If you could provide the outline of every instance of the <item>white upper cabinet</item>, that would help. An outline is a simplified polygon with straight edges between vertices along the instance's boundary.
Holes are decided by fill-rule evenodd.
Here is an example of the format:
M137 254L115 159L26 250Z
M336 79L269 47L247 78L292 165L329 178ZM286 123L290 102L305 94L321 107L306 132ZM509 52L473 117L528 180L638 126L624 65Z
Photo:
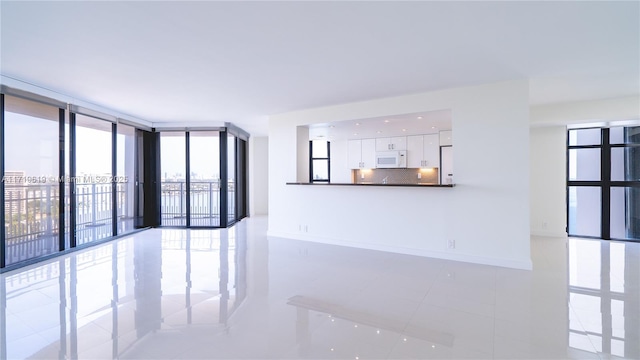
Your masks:
M435 168L439 167L439 134L432 134L428 135L407 136L407 168Z
M379 138L375 139L375 150L378 151L386 151L390 150L390 142L391 138Z
M379 138L375 139L375 147L376 151L407 150L407 137L397 137Z
M365 139L363 140L348 140L348 164L350 169L370 169L375 168L376 139Z
M361 146L362 140L348 140L348 165L350 169L358 169L362 167L362 150Z
M423 160L423 135L417 135L413 136L407 136L407 168L418 168L422 166Z
M440 146L448 146L453 145L453 140L452 131L442 131L439 133L440 139Z
M376 167L376 146L375 139L363 139L362 142L362 158L363 168L368 169L372 169Z
M423 146L423 163L422 167L431 168L440 168L440 151L439 134L431 134L429 135L424 135L423 138L424 143Z

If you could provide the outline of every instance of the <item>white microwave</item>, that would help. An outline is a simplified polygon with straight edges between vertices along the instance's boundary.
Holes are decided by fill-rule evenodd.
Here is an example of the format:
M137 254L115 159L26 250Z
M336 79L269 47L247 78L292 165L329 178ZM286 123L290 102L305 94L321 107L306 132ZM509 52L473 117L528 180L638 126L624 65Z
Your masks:
M406 168L406 151L383 151L381 152L376 152L376 168Z

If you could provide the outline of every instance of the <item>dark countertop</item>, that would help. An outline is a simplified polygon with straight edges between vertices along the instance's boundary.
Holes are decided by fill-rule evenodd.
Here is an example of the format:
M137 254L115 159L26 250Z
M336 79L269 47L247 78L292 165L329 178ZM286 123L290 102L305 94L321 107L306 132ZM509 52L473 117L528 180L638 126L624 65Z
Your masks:
M324 186L368 186L391 187L436 187L451 188L455 186L455 184L416 184L393 184L371 183L358 184L354 183L316 183L294 182L287 182L286 185L301 185Z

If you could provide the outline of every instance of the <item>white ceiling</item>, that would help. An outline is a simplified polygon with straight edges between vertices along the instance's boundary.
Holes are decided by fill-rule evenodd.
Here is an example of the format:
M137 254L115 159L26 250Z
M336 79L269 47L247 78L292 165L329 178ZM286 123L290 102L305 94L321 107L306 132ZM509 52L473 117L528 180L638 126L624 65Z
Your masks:
M313 140L316 139L326 139L332 141L339 140L375 138L424 134L433 134L452 129L451 110L442 110L440 111L435 111L371 118L315 124L309 126L309 138Z
M152 122L233 122L254 134L266 134L268 115L313 107L512 79L531 78L530 96L532 104L636 95L640 88L640 2L358 2L156 2L134 1L110 2L21 2L1 1L1 74Z

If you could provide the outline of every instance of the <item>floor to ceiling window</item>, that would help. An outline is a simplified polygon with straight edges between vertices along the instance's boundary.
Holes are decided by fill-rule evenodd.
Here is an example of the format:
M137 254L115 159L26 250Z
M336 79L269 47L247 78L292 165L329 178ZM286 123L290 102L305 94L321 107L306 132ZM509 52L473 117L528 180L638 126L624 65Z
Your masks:
M189 133L190 177L190 225L193 227L216 227L220 226L220 178L219 131L196 131Z
M187 213L186 182L186 136L185 132L162 132L160 141L161 161L160 167L161 171L161 204L162 226L186 226Z
M568 132L568 235L597 237L605 239L640 240L640 127L615 127L607 128L572 129Z
M135 218L135 210L136 195L135 190L137 157L136 154L136 131L135 127L123 124L117 124L117 148L116 152L117 160L117 168L115 180L117 199L117 214L118 234L126 233L132 230L136 227Z
M76 206L76 243L79 245L113 236L113 224L112 213L113 205L112 176L112 122L78 114L76 118L76 176L75 180Z
M236 138L233 134L228 134L227 137L227 189L228 193L227 198L227 222L230 224L236 220Z
M0 233L0 271L24 266L72 248L93 245L140 228L155 226L201 227L226 227L246 216L246 163L248 134L233 126L189 131L157 131L93 110L3 86L0 98L0 192L1 221L5 227Z
M219 130L175 131L160 131L160 153L161 173L160 177L162 185L160 213L162 226L195 227L226 227L245 217L247 212L246 203L246 138L223 128Z
M36 258L59 251L60 192L59 181L59 134L60 110L56 107L5 95L4 100L4 148L2 154L4 158L4 172L2 179L4 186L4 218L5 264L9 265L23 261Z

